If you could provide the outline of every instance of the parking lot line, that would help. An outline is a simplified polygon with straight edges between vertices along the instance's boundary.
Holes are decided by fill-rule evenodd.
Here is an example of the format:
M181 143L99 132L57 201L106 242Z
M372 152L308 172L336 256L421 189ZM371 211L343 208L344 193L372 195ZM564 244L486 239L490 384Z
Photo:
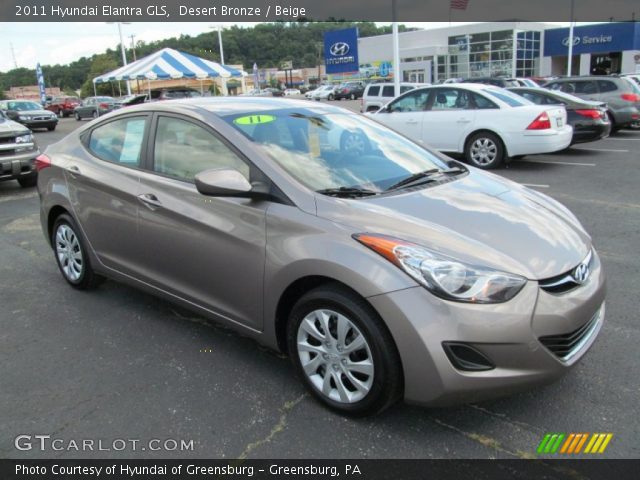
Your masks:
M549 185L535 184L522 183L521 185L528 187L537 188L549 188Z
M553 161L541 160L524 159L519 161L522 162L536 163L549 164L567 165L576 166L587 166L594 167L597 165L594 163L585 163L571 162Z
M606 140L623 141L640 141L640 138L614 138L608 137L602 140Z
M576 150L592 151L607 152L629 153L629 150L617 149L611 149L591 148L587 148L581 147L583 148L573 148Z

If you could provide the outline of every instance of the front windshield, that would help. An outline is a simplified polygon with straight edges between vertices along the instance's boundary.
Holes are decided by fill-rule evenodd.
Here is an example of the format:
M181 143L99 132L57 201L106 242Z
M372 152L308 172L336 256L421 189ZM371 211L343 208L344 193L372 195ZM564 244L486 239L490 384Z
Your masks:
M358 115L347 113L328 113L324 110L311 108L267 110L258 114L243 113L223 117L227 122L261 147L273 160L304 185L315 191L342 188L356 188L381 192L413 174L428 170L450 168L447 164L434 154L374 121Z
M14 102L8 102L7 106L8 110L19 111L41 110L42 108L40 105L34 102L20 101Z

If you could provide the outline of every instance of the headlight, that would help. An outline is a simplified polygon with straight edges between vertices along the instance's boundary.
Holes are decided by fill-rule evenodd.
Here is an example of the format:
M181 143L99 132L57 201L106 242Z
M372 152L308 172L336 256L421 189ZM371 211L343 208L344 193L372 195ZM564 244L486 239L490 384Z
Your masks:
M33 141L33 137L31 133L26 134L15 137L15 143L32 143Z
M19 115L19 119L22 120L31 120L31 116L25 115Z
M366 234L356 234L354 238L381 255L403 270L432 293L444 299L462 302L487 304L506 302L515 296L523 287L526 283L526 278L512 274L494 270L490 268L468 264L418 245L382 235Z

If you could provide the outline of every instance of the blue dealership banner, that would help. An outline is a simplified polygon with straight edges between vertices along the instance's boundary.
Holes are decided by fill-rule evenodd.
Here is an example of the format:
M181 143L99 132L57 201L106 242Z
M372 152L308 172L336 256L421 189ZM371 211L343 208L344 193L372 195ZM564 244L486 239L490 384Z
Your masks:
M43 75L40 63L37 63L36 70L36 78L39 89L40 100L43 105L46 101L46 92Z
M624 51L640 49L640 24L636 22L626 22L622 23L609 23L574 27L573 55L592 53ZM559 56L568 54L569 34L569 28L559 28L544 31L544 56Z
M324 55L325 59L326 73L330 74L352 72L357 72L359 69L358 54L358 28L348 28L348 29L326 32L324 35Z

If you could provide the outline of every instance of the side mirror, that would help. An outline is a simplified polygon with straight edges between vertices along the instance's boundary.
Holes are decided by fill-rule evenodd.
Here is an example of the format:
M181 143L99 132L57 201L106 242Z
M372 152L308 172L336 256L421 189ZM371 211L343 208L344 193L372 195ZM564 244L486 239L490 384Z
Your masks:
M14 110L7 110L5 113L8 118L13 120L18 118L19 116L18 112Z
M195 184L199 193L210 196L227 197L250 197L253 187L244 176L238 170L222 168L220 169L211 169L198 173L195 177Z

